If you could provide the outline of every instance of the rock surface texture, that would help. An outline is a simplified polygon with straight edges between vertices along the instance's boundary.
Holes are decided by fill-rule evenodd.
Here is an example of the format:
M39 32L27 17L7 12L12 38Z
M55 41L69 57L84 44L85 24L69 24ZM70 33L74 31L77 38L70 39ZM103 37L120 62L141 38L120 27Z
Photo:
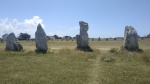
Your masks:
M23 49L22 45L18 42L17 41L16 37L14 33L10 33L7 38L6 43L6 50L11 51L19 51Z
M87 32L89 28L88 23L84 22L85 21L81 21L79 22L80 28L80 35L76 35L77 47L77 49L91 51L89 50L93 50L89 47L89 40L88 33Z
M37 31L35 33L36 47L36 49L37 47L36 52L45 54L46 52L47 54L48 47L47 43L47 39L46 34L41 25L42 24L38 24L37 29Z
M80 35L76 35L76 37L77 47L78 49L81 45L81 44L80 41L81 43L80 39Z
M5 41L7 40L8 34L4 34L2 37L2 40Z
M135 51L139 50L138 37L137 31L131 26L127 26L125 27L124 36L124 48L130 51Z

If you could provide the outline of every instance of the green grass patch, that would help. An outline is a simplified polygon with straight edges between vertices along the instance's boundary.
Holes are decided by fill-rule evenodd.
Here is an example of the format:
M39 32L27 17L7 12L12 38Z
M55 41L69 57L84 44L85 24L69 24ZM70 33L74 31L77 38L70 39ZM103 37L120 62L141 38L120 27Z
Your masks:
M150 84L150 46L149 48L150 43L150 39L139 40L139 46L145 51L143 52L130 52L122 50L121 50L120 46L122 45L123 41L124 40L106 41L89 41L90 46L93 50L93 52L86 52L75 50L76 46L76 41L48 41L49 48L47 52L47 54L39 54L34 51L36 49L34 41L29 42L23 41L19 42L23 45L24 49L24 50L20 52L9 51L5 51L5 41L4 43L0 43L0 84L87 84L97 82L95 83L102 84Z
M96 55L100 53L97 51L91 53L87 52L87 53L79 51L75 51L70 49L62 49L60 50L54 51L54 53L42 54L38 54L33 51L14 52L4 51L0 51L0 75L1 73L0 79L0 83L4 84L8 83L9 84L23 84L21 83L28 84L32 84L30 83L37 84L84 84L88 83L87 78L88 80L88 75L90 67L92 63L93 62L88 61L88 59L96 59Z
M102 61L100 62L99 67L101 67L99 71L99 82L102 84L149 84L150 82L150 74L149 76L150 72L150 63L149 59L150 59L149 51L147 51L140 53L132 52L120 53L118 54L114 53L103 53L103 55L101 57ZM111 62L104 61L104 59L109 59L110 61Z

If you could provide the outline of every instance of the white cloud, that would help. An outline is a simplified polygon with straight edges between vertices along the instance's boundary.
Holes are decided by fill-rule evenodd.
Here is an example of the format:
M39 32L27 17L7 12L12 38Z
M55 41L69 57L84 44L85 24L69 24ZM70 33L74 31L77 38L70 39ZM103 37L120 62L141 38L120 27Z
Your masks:
M0 36L4 35L5 33L9 33L8 34L12 32L14 32L17 37L20 33L26 33L30 34L33 39L35 36L34 37L36 29L38 24L40 23L44 29L44 27L43 20L38 16L34 16L34 17L30 19L26 19L23 21L22 22L17 20L18 19L14 19L11 21L10 22L8 18L2 19L0 19Z

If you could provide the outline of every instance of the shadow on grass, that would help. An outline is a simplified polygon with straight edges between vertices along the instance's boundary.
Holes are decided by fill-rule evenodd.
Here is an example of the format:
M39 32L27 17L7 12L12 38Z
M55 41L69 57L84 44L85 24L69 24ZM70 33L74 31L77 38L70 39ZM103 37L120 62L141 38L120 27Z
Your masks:
M130 52L141 53L145 51L142 49L138 49L134 51L130 51L126 49L122 46L119 48L112 48L108 51L111 53L116 53L117 54L122 53L126 53Z
M77 47L76 50L87 52L93 52L93 49L89 46L85 47Z

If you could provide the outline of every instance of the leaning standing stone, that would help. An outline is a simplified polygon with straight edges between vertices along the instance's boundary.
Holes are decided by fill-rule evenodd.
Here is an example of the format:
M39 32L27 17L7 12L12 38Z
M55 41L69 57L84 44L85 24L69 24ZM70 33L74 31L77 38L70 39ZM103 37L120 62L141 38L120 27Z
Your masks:
M23 49L22 45L19 43L17 41L16 37L14 33L10 33L7 38L6 43L6 50L11 51L19 51Z
M48 47L47 43L47 39L46 34L41 25L42 24L38 24L37 29L37 31L35 33L36 47L36 49L37 47L36 52L41 53L39 52L43 53L47 53Z
M124 38L124 48L130 51L135 51L139 50L138 37L137 31L131 26L127 26L125 27Z

